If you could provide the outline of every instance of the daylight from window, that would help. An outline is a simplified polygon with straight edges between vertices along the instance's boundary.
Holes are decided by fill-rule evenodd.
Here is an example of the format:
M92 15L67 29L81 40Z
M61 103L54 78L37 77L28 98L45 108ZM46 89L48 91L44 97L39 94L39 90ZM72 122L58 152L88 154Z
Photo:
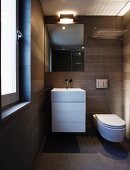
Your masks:
M16 37L16 0L1 0L1 91L2 95L14 93L16 92Z

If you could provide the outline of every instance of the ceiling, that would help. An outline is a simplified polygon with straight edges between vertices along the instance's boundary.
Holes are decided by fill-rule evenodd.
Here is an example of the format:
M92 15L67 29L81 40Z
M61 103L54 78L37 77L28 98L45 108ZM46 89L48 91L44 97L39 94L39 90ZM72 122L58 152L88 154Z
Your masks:
M58 12L63 11L75 11L76 13L76 15L93 16L117 16L124 7L128 4L129 0L41 0L41 2L43 9L44 13L46 16L57 15Z
M117 16L124 7L130 4L128 0L40 0L41 2L45 17L46 16L53 16L58 15L59 12L68 11L74 11L76 16ZM66 30L62 30L62 25L60 24L48 24L48 29L51 39L53 45L57 48L63 49L68 48L72 46L77 46L79 49L78 45L82 46L83 44L83 26L82 26L78 24L66 25L67 29ZM105 32L97 32L93 35L96 37L101 37L105 35L107 30L105 30ZM110 36L113 35L117 37L117 33L113 32L112 33L113 29ZM72 12L67 12L70 13Z

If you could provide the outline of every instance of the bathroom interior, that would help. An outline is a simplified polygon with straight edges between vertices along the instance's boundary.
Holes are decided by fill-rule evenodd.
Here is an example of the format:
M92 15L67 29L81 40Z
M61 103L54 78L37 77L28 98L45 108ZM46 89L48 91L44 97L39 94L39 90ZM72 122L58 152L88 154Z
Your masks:
M0 170L102 170L129 170L130 164L130 1L126 0L60 0L1 0L1 36L1 48L0 52L1 56L1 80L1 96L0 101L1 105L0 132ZM15 88L10 92L10 84L15 82ZM10 73L14 76L12 80L7 80ZM63 19L67 18L71 23L63 23ZM16 50L12 50L14 44ZM8 55L13 56L8 59ZM15 71L13 72L13 66Z

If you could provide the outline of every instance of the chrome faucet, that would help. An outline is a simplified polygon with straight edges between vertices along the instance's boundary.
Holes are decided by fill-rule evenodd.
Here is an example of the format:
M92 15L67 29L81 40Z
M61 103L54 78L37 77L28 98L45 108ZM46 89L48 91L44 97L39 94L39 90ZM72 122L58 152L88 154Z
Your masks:
M66 88L69 88L69 81L70 80L66 79L65 78Z
M66 87L67 88L72 88L73 84L72 86L73 80L71 79L67 80L69 79L65 79Z
M69 83L71 89L73 86L73 81L74 80L70 79L69 80L70 85Z

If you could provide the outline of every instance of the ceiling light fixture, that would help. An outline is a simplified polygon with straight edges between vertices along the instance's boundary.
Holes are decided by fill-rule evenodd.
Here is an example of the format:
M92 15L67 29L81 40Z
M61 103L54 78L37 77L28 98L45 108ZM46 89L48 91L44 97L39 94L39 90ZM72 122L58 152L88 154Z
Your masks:
M58 23L65 24L70 24L74 23L74 15L72 14L60 14L60 22Z
M74 11L65 10L63 11L58 11L57 14L59 18L61 14L67 15L68 14L73 14L74 17L78 14Z

